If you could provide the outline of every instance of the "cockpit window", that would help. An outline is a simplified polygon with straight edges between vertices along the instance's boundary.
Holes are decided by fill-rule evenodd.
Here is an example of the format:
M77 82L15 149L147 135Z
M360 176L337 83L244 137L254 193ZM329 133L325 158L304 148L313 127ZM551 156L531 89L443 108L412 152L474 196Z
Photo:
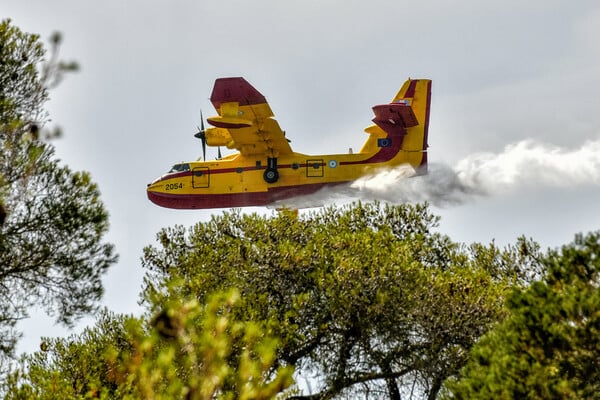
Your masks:
M173 173L189 171L190 169L190 165L186 163L182 163L180 164L176 164L172 167L168 173Z

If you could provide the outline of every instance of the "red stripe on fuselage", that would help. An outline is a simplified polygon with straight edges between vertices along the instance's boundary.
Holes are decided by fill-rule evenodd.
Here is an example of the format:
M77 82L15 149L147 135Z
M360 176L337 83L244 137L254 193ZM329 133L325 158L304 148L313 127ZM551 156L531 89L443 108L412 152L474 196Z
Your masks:
M368 159L356 161L344 161L340 162L340 165L354 165L374 163L380 163L389 161L397 155L402 146L402 137L398 136L388 138L392 140L392 145L388 147L383 147L376 153ZM245 167L227 168L215 169L214 167L202 166L199 168L209 168L210 174L218 174L231 173L235 172L239 173L258 170L265 170L266 168L262 166L261 167L251 166ZM160 180L185 177L194 175L192 170L163 175ZM282 164L278 165L277 169L298 169L307 167L307 163L298 163L296 168L293 167L294 164ZM321 167L325 166L325 163L318 163ZM312 157L316 158L324 156L317 155ZM311 166L316 163L310 163Z
M202 168L208 168L211 174L216 174L231 173L235 172L240 173L249 171L262 170L264 171L266 168L262 166L260 167L253 166L245 167L214 169L214 167L204 166L199 167ZM176 173L163 175L160 180L192 176L194 171L185 171ZM306 168L308 164L304 163L302 164L298 163L296 168L293 167L293 164L281 164L276 167L279 169L295 169ZM317 164L321 166L321 167L325 166L325 163L310 163L311 166ZM363 161L356 163L361 163L365 161Z

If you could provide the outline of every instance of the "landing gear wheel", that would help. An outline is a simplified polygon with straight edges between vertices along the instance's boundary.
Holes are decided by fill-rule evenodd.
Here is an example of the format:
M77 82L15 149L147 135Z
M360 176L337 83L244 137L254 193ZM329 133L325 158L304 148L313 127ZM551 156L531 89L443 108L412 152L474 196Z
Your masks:
M278 171L275 169L266 169L263 175L264 180L268 183L274 183L278 181L279 175Z

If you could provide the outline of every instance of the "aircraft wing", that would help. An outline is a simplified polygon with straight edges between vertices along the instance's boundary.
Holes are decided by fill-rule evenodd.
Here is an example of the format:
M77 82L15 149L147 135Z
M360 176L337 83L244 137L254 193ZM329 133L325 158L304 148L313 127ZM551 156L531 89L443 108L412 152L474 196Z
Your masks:
M216 127L206 130L207 145L225 145L229 148L234 148L244 155L264 155L268 157L277 157L284 154L291 154L292 150L287 139L276 120L272 118L273 114L264 96L259 92L242 77L220 78L216 80L210 99L219 116L207 118L208 123Z

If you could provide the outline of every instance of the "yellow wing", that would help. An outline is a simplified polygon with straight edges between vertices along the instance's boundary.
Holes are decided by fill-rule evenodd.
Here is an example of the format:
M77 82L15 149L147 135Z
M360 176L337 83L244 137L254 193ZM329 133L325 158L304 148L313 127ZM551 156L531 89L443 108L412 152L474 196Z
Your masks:
M238 77L234 78L221 78L216 80L210 100L219 114L206 120L215 127L206 130L206 136L207 144L211 146L226 146L231 149L238 149L242 155L247 156L251 155L273 157L293 153L289 143L276 120L272 118L273 114L264 96L248 83L244 78Z

